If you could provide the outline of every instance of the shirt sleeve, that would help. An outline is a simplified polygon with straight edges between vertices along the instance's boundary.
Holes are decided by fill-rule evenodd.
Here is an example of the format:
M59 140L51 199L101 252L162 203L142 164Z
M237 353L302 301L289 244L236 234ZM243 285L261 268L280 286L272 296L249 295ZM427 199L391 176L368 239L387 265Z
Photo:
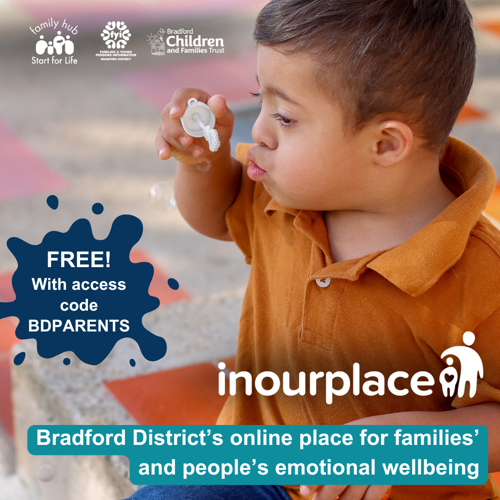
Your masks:
M242 165L243 170L238 193L235 200L226 213L226 223L232 238L241 250L245 256L245 262L251 265L252 256L253 234L254 221L253 212L253 203L255 188L255 182L248 177L246 172L249 161L247 153L252 144L241 143L236 146L236 158Z
M473 332L475 335L475 341L471 346L479 355L482 361L484 376L477 379L477 389L474 396L470 398L469 391L469 384L466 384L465 393L460 399L457 395L452 402L452 406L456 408L466 407L485 402L500 402L500 370L497 368L500 361L500 307L487 318L477 325Z

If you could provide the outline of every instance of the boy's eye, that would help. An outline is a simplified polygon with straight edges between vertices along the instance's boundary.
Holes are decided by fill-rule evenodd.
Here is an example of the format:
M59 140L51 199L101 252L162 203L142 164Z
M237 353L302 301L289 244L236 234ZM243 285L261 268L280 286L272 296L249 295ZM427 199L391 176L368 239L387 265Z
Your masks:
M271 114L271 117L277 119L280 125L280 126L287 127L292 126L294 121L290 119L285 117L279 113L274 113L276 114Z
M260 92L256 93L252 92L250 92L251 95L255 97L260 97L259 102L260 103L262 103L262 100Z
M285 117L279 113L275 113L270 115L271 117L277 119L281 127L287 127L292 126L294 122L295 121ZM260 97L259 101L262 105L262 100L261 93L255 93L251 92L249 93L255 97Z

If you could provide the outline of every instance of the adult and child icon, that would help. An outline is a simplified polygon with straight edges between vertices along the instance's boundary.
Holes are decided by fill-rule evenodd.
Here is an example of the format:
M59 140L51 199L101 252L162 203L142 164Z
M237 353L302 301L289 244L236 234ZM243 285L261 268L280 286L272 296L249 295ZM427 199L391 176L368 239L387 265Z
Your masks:
M446 362L449 366L442 371L439 379L442 386L444 397L453 397L458 381L458 397L464 396L466 382L469 382L469 395L471 398L475 395L477 387L477 377L483 378L484 374L482 361L478 353L470 347L475 342L475 336L473 332L468 331L463 334L463 341L466 346L455 346L447 349L442 353L441 358L446 358ZM451 355L456 356L460 361L461 368L460 371L460 380L456 369L452 366L453 362ZM447 376L452 378L447 380Z
M64 49L65 54L70 55L74 53L74 43L70 39L69 35L66 36L66 40L59 30L53 40L48 42L44 40L44 36L40 34L40 39L36 45L36 53L41 56L46 50L48 55L53 55L55 50L56 55L61 55Z

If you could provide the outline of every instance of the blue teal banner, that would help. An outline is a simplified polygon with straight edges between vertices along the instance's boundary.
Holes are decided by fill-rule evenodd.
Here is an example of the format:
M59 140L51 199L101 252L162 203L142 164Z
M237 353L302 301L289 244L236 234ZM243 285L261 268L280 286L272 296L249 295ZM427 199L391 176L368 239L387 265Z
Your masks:
M201 426L107 426L35 425L28 429L28 451L34 455L126 455L130 461L130 479L135 484L215 484L247 485L252 484L314 484L475 485L487 483L488 477L488 432L485 426Z

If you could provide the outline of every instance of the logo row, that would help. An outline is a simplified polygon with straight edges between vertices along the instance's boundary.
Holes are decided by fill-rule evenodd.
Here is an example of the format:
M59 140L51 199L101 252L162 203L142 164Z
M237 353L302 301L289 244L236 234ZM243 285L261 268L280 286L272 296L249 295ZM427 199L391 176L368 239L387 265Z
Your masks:
M35 51L37 55L32 57L32 64L47 65L78 64L77 60L73 55L75 51L75 44L71 35L78 35L78 26L69 24L65 18L62 22L51 18L35 27L30 29L38 38L35 45ZM209 38L196 35L193 29L166 29L161 28L154 34L147 36L152 55L161 56L172 53L195 54L201 54L224 53L224 38ZM100 33L106 49L101 50L95 55L102 61L129 61L137 55L126 47L132 35L127 25L121 21L109 21Z

